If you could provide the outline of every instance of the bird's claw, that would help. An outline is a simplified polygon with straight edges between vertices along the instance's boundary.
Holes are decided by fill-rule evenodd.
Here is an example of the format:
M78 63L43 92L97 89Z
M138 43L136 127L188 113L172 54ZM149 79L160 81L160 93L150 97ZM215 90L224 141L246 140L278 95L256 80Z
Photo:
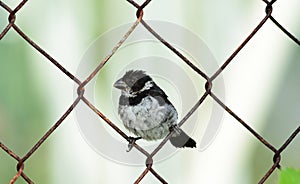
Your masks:
M138 140L142 138L140 137L128 137L128 143L129 141L128 145L128 149L126 150L127 152L131 151L134 145L134 143Z

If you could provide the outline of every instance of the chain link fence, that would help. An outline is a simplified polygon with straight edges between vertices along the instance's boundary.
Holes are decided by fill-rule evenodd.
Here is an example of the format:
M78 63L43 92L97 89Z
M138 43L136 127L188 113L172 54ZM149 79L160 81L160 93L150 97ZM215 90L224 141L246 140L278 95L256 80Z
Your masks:
M205 91L201 98L197 101L190 111L179 121L179 126L182 126L186 121L199 107L206 99L210 97L216 102L239 123L248 130L249 134L255 137L262 144L271 151L273 152L273 163L263 176L258 183L264 183L268 178L276 169L280 169L281 153L285 150L298 134L300 130L300 125L291 135L287 135L288 137L284 144L278 148L274 146L269 142L233 111L214 93L213 88L214 81L232 61L236 56L253 37L264 25L268 21L273 22L283 33L287 35L291 42L293 42L299 46L300 42L297 38L278 22L272 15L273 9L272 7L276 0L269 1L263 0L266 5L265 11L265 15L254 29L220 67L212 76L208 76L207 74L197 67L186 57L166 40L159 35L156 31L143 20L143 10L152 0L147 0L141 5L132 0L128 0L126 1L137 9L136 14L137 19L128 31L124 35L116 45L112 48L110 53L105 57L88 77L83 82L65 68L49 54L44 50L22 31L19 26L15 23L17 12L24 7L28 0L23 0L14 8L10 7L5 3L0 0L0 7L9 13L7 26L3 30L0 35L0 39L4 38L9 31L14 31L19 34L22 38L42 55L45 57L63 73L78 85L76 98L71 105L59 119L38 141L24 156L18 155L2 142L0 142L0 148L17 161L17 172L13 177L10 182L12 184L21 177L28 183L33 183L34 179L27 175L24 166L26 162L54 132L64 121L76 107L81 100L110 126L114 130L126 140L129 141L129 136L125 133L113 122L107 117L93 104L84 96L85 91L85 87L97 74L117 51L126 40L134 31L137 25L141 24L166 47L173 52L202 78L206 80ZM134 147L147 157L145 160L146 165L144 170L136 179L135 183L140 183L146 175L151 173L153 175L162 183L168 183L158 171L154 170L153 165L153 158L162 148L171 136L172 131L157 147L153 152L148 152L135 142Z

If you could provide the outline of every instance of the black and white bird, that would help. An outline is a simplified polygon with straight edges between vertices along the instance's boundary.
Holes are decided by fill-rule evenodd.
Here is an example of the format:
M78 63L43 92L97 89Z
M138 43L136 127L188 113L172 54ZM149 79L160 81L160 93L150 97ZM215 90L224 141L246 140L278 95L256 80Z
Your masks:
M141 70L130 70L125 73L125 75L114 83L114 87L121 90L121 95L119 99L119 103L118 112L125 127L138 137L130 137L130 141L127 151L130 151L135 141L141 138L145 140L156 140L164 138L172 131L174 132L169 140L173 146L181 148L184 147L189 147L191 148L196 147L196 142L191 138L181 129L177 125L178 115L176 109L168 99L168 97L162 89L153 81L151 77Z

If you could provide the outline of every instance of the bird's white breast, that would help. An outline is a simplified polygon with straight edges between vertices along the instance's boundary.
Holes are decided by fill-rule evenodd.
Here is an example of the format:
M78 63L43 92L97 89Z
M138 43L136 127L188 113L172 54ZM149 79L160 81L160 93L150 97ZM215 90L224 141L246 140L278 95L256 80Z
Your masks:
M170 126L177 123L177 113L173 106L169 104L160 105L156 99L150 96L148 96L142 99L141 103L133 106L129 105L119 105L119 113L125 127L137 135L146 138L148 136L144 134L158 134L157 136L153 135L148 135L154 137L154 139L158 139L164 137L168 132Z

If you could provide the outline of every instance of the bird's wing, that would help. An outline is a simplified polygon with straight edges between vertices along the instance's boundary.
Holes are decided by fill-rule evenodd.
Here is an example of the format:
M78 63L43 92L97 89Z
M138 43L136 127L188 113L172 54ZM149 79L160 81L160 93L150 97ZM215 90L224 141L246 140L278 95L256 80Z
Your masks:
M168 97L162 89L156 85L154 85L149 92L150 94L150 96L154 97L157 101L158 99L158 101L160 105L164 105L165 103L170 104L172 105L170 101L169 102Z

